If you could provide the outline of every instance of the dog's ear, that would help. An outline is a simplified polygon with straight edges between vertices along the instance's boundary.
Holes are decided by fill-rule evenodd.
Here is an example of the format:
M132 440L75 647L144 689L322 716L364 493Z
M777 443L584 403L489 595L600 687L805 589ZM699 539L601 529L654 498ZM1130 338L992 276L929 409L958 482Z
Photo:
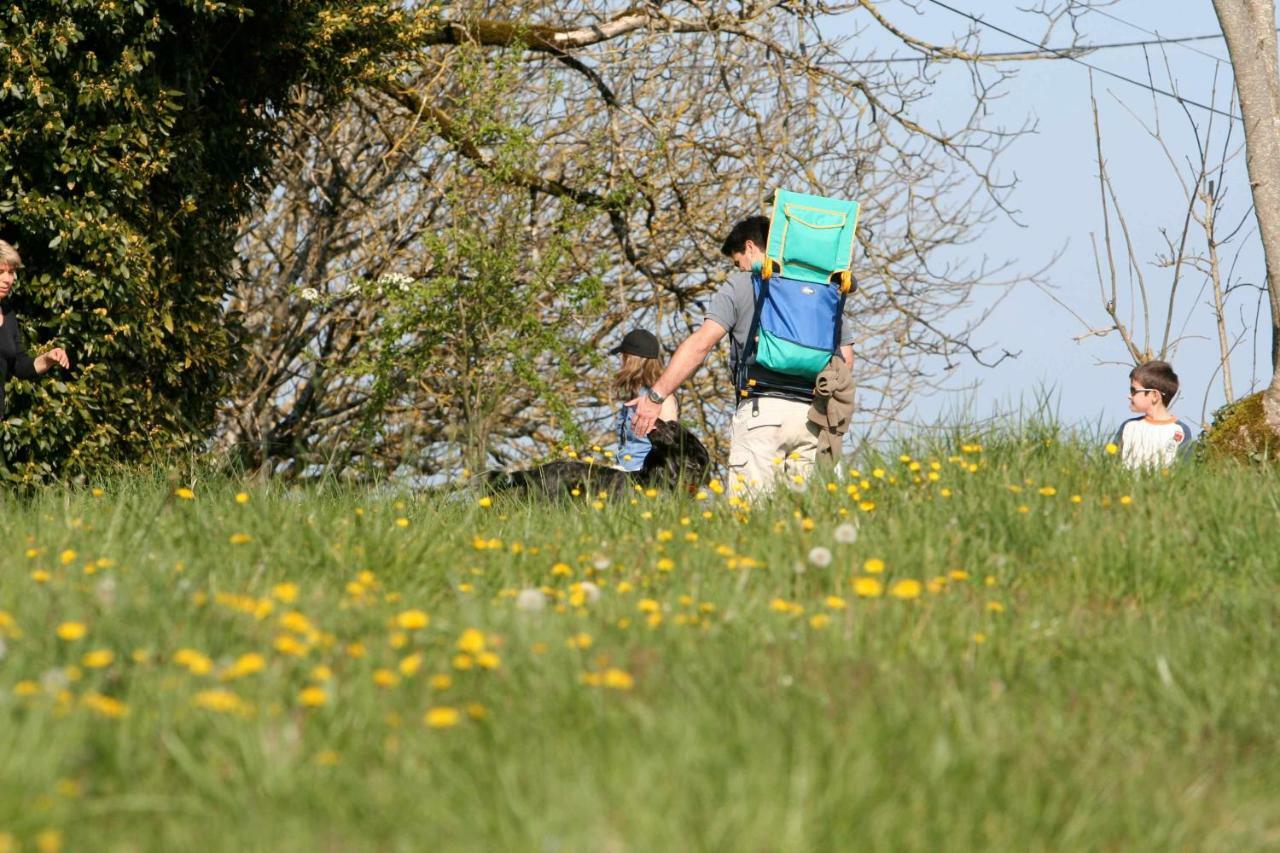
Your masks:
M672 421L656 420L653 429L647 437L653 447L673 447L679 444L680 433L684 430L678 423Z
M492 470L485 473L484 478L484 482L485 488L489 491L496 492L509 491L521 485L513 474L502 470Z

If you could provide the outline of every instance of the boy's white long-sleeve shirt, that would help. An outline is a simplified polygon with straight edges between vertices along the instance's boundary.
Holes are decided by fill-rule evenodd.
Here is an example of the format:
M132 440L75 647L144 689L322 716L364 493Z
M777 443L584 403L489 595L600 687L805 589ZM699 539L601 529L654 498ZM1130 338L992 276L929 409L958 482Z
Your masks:
M1164 419L1155 419L1148 416L1140 416L1126 421L1117 433L1114 440L1118 447L1124 464L1130 468L1151 468L1168 467L1186 456L1191 450L1193 430L1189 424L1174 416Z

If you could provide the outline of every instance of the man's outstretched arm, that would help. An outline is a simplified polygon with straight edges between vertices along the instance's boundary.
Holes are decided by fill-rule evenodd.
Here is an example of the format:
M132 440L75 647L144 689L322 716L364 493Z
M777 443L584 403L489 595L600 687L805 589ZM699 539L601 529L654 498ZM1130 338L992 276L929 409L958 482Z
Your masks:
M695 372L726 332L725 328L715 321L708 319L678 347L664 372L654 384L652 390L662 396L669 396ZM637 436L645 436L652 430L662 407L643 395L627 402L628 406L636 406L636 412L633 422L633 429Z

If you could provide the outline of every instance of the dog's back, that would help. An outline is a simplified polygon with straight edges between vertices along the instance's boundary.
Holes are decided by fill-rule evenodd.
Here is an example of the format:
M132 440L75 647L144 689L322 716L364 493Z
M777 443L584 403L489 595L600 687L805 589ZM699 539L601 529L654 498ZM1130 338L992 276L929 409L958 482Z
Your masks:
M512 491L554 497L596 496L602 491L613 497L637 485L672 490L683 486L692 490L706 483L711 461L709 454L698 438L678 423L670 421L658 421L649 436L651 449L640 472L627 472L603 466L568 460L550 462L528 469L510 472L491 472L487 477L487 485L491 491L501 492Z

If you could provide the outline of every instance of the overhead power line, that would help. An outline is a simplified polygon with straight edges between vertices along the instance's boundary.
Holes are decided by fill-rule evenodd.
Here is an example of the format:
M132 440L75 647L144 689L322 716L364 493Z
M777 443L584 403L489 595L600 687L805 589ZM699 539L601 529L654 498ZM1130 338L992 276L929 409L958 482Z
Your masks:
M1225 60L1215 55L1183 43L1194 39L1174 39L1162 40L1159 32L1145 28L1106 10L1102 8L1096 8L1086 7L1089 13L1098 14L1139 32L1156 37L1160 41L1156 43L1167 43L1176 44L1189 51L1213 60L1219 64L1226 64ZM1083 5L1077 0L1069 0L1069 5L1076 6ZM1224 37L1220 33L1211 37L1220 39Z
M1093 65L1059 49L1044 47L1031 40L950 5L940 0L928 0L928 2L984 27L1031 46L1039 50L1043 50L1083 66L1099 73L1145 89L1149 91L1230 119L1241 120L1234 114L1180 95L1174 92L1154 86L1149 83Z
M1224 39L1221 33L1169 38L1158 36L1152 39L1088 44L1080 44L1057 48L1037 45L1036 51L980 53L982 61L997 62L1004 60L1068 59L1074 56L1108 50L1150 46L1177 45L1193 42ZM905 57L895 57L831 60L822 60L817 64L830 65L855 65L960 61L948 56L917 56ZM1202 51L1194 51L1221 63L1221 59Z

